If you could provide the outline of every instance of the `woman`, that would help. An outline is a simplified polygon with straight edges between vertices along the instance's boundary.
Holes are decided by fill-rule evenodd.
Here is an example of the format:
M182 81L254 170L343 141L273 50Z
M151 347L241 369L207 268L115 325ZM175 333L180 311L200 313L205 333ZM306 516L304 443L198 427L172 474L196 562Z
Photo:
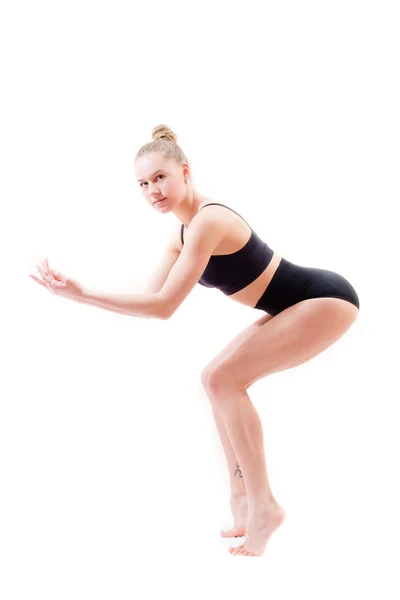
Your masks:
M197 282L208 287L216 287L233 300L260 310L265 314L239 334L202 370L202 382L209 398L229 469L231 484L231 507L234 519L234 528L220 535L227 537L247 535L245 544L229 550L234 555L261 556L271 535L285 519L285 512L273 496L267 477L261 422L246 390L264 376L300 365L322 352L340 338L354 322L359 312L359 300L356 292L347 280L332 271L298 266L288 261L269 248L235 211L202 195L194 189L188 160L176 142L176 136L167 126L160 125L153 130L153 141L140 149L135 161L136 176L146 201L161 213L173 212L178 220L161 262L150 281L145 293L118 295L100 294L87 290L77 282L50 269L47 260L38 269L42 279L30 276L55 294L117 312L148 318L170 318L186 298Z

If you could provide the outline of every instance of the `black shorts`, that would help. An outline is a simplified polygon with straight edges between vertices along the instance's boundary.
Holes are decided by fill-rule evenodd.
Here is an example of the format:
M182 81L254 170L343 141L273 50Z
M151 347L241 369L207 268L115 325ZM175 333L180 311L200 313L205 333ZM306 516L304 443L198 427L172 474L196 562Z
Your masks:
M346 300L359 308L359 298L353 286L342 276L332 271L317 268L303 267L282 258L282 259L267 288L254 308L265 311L274 316L290 306L306 299L324 297L340 298Z

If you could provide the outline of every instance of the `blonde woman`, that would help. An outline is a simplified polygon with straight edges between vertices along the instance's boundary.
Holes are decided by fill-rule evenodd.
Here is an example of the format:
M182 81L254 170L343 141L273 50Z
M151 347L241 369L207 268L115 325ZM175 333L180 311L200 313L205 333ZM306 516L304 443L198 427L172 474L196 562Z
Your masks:
M145 200L157 211L164 214L172 212L178 219L159 266L150 280L145 293L119 295L99 294L87 290L76 281L50 269L47 260L38 268L41 278L30 276L53 293L78 301L125 314L149 318L169 319L197 284L220 289L228 298L264 312L262 316L235 337L218 356L214 357L202 370L201 380L210 402L228 466L231 485L231 506L235 527L220 534L224 537L247 536L243 545L228 550L235 555L261 556L271 535L283 522L286 513L274 497L268 481L264 450L262 425L247 391L252 384L266 376L304 363L322 352L344 335L356 319L359 311L359 299L352 285L341 275L328 270L302 267L282 258L268 246L236 211L201 194L194 188L189 161L177 143L177 136L165 125L159 125L152 132L153 141L140 148L135 160L136 176Z

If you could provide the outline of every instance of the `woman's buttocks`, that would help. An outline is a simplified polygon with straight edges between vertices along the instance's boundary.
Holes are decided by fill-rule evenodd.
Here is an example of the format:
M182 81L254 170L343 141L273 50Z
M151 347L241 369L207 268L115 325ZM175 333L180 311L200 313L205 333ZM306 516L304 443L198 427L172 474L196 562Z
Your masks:
M274 316L283 310L297 303L307 299L330 297L343 299L348 301L359 308L359 299L356 291L349 281L341 275L333 271L314 267L304 267L291 262L283 258L270 283L254 307L264 311Z
M266 268L259 276L259 277L244 288L233 294L229 295L229 298L252 308L254 308L261 297L264 294L270 283L282 259L275 251L270 262Z

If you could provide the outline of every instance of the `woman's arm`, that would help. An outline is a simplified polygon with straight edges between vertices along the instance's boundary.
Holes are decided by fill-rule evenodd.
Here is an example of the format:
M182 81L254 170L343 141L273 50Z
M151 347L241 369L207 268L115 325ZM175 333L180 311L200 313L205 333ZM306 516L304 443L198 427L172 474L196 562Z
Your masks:
M179 250L177 245L180 240L181 223L179 221L173 228L163 255L161 260L151 278L144 293L148 298L149 294L156 296L161 290L166 281L171 270L179 257ZM115 297L108 296L102 297L97 294L89 294L84 298L83 302L122 314L137 316L144 318L150 318L155 317L165 319L163 315L164 311L162 305L160 305L159 298L154 298L154 302L157 309L155 314L146 314L150 305L146 306L144 314L141 310L140 314L134 313L130 310L124 310L124 308L115 306ZM140 294L136 296L131 296L131 299L141 301ZM112 300L112 306L107 302ZM142 309L141 302L138 308ZM125 300L129 300L128 296ZM120 302L123 299L119 298Z
M120 312L132 316L137 316L145 318L154 318L165 319L167 318L166 304L161 295L156 293L137 293L113 294L96 292L83 288L82 294L78 301L93 305L105 309L110 309L116 312Z
M77 300L78 302L83 303L89 305L96 306L113 312L122 314L126 316L138 316L144 318L150 319L151 317L150 316L142 315L132 315L132 312L121 310L123 309L114 308L108 307L110 306L103 305L98 302L91 301L87 299L83 299L81 300Z
M84 287L77 281L67 277L56 271L52 271L46 258L42 266L36 265L42 279L30 274L31 278L54 294L62 296L80 303L88 304L130 316L139 316L145 318L154 318L167 319L166 313L165 302L159 294L148 293L134 294L112 294L96 293Z
M146 292L155 293L160 292L167 279L171 270L179 257L180 251L178 245L180 242L180 236L181 224L179 221L173 228L161 260L147 285Z

